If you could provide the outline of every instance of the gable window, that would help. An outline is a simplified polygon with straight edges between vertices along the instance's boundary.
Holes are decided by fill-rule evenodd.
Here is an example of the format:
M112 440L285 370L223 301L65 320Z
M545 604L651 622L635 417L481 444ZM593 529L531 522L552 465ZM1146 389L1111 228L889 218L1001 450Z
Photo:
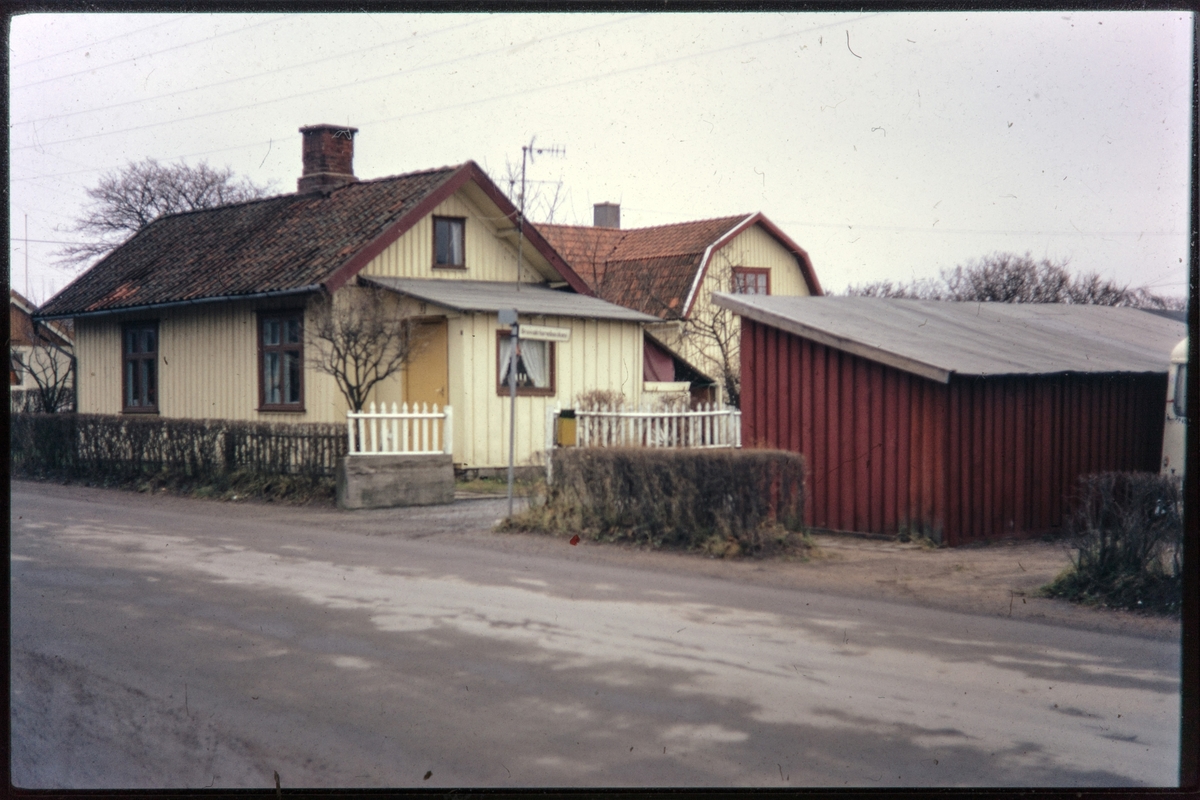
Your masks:
M770 295L769 269L761 268L734 267L732 271L733 275L733 282L732 291L736 294L753 294Z
M259 312L260 410L275 411L303 411L303 336L301 311Z
M123 364L123 412L152 413L158 411L157 390L158 322L154 321L124 325L122 332Z
M518 396L553 396L555 392L555 348L552 342L520 339L518 345L516 364L516 374L517 392ZM512 342L510 330L497 331L497 393L502 396L509 395L508 379L511 366Z
M434 231L434 267L450 267L465 268L464 241L465 219L461 218L439 217L433 217Z

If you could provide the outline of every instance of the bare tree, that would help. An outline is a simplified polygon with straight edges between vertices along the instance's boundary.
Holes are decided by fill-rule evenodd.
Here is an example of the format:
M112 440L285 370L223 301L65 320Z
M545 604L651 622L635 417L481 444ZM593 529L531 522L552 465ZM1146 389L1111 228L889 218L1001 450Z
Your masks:
M60 263L78 265L107 254L162 215L217 207L264 197L270 190L270 186L262 186L235 175L230 167L212 168L204 161L193 167L185 163L163 164L149 157L102 176L96 186L86 191L92 201L84 215L67 231L88 237L82 243L69 245L57 253Z
M56 413L74 410L74 381L76 361L73 350L61 342L59 337L52 331L43 332L44 323L34 323L32 341L23 365L36 384L34 408L43 413Z
M353 412L361 412L372 389L381 382L398 373L416 352L421 343L413 318L401 314L393 295L386 290L372 287L350 286L342 289L332 296L320 295L310 303L311 320L307 333L310 367L333 377Z
M511 202L519 209L524 209L525 218L536 223L553 224L557 213L564 201L562 180L546 181L526 179L524 197L522 195L521 164L506 159L505 172L499 182Z
M721 385L726 405L740 408L740 350L741 326L739 318L730 310L716 306L708 297L697 299L689 315L681 320L681 336L690 343L694 352L695 366L716 380ZM733 291L733 266L724 253L719 251L718 256L709 266L709 275L715 278L715 285L725 292ZM702 289L707 296L712 292Z
M904 284L886 280L847 287L846 295L918 299L982 302L1083 304L1178 310L1187 307L1185 298L1158 296L1145 287L1135 288L1121 285L1094 272L1073 276L1068 268L1068 261L1034 260L1029 252L1022 255L999 252L943 272L937 280L923 279Z

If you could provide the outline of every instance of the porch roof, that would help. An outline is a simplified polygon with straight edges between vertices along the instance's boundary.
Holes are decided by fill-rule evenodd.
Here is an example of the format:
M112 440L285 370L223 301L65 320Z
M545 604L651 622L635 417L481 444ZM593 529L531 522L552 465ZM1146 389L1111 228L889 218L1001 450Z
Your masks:
M659 318L592 297L567 291L554 290L542 285L463 280L425 279L403 278L359 275L361 283L376 285L409 297L457 311L470 312L497 312L503 309L516 309L519 314L599 319L644 323L660 322Z

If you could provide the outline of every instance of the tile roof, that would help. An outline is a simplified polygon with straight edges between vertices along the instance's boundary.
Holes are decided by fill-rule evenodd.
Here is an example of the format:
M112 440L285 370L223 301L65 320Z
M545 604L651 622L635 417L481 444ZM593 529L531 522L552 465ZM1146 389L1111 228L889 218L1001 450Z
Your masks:
M474 161L459 165L348 184L327 192L297 193L158 218L83 274L39 310L38 317L68 317L148 306L208 301L324 288L334 292L388 245L446 198L470 181L510 219L515 219L518 211ZM591 294L587 286L536 231L528 231L529 242L546 260L555 276L564 278L576 292Z
M85 313L134 306L292 290L323 282L353 255L373 241L457 172L455 166L380 179L356 182L327 193L292 194L159 218L95 265L48 302L39 314Z
M550 244L600 298L662 318L676 318L681 316L706 250L723 236L748 219L749 215L743 215L635 229L620 229L542 224L535 226Z
M1023 304L904 300L861 297L773 297L716 293L713 302L748 318L850 353L944 383L953 375L972 376L1134 372L1167 373L1171 350L1187 333L1187 323L1132 308L1055 304Z

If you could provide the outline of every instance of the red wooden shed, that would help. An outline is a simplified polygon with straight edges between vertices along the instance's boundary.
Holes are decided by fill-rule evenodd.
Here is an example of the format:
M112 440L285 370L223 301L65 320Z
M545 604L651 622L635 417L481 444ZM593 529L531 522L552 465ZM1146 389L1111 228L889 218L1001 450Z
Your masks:
M808 524L815 528L893 534L908 529L954 545L986 539L1046 533L1062 526L1079 474L1109 470L1159 470L1169 351L1186 333L1185 323L1136 309L1088 306L938 302L856 297L781 297L714 294L714 302L741 315L741 404L744 444L803 452L809 464Z

